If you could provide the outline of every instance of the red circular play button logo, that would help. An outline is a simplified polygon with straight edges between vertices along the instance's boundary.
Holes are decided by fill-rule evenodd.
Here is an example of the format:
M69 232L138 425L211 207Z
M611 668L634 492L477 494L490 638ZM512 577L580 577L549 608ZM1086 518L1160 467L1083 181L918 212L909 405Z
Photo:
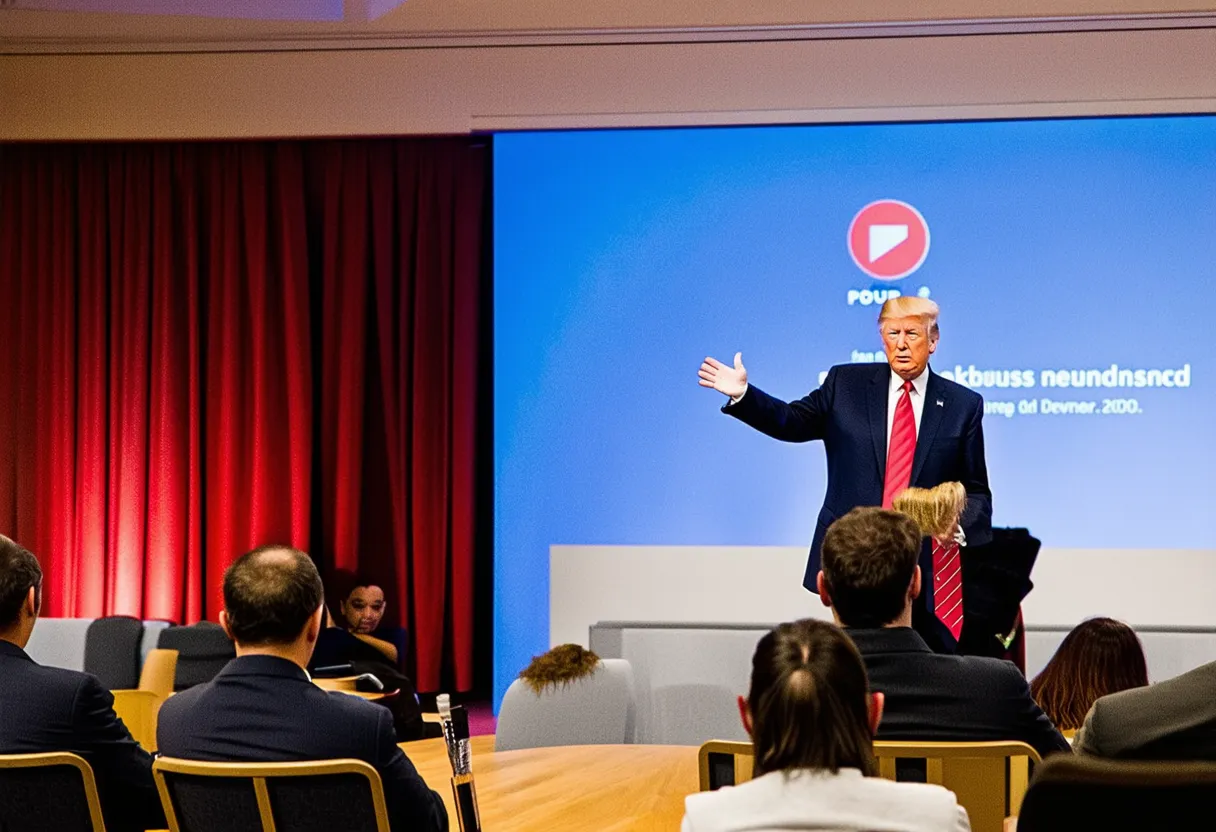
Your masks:
M925 260L929 249L930 237L927 223L918 210L909 204L898 200L885 199L872 202L861 209L850 223L848 234L848 245L851 256L860 269L874 278L891 281L903 278L915 272Z

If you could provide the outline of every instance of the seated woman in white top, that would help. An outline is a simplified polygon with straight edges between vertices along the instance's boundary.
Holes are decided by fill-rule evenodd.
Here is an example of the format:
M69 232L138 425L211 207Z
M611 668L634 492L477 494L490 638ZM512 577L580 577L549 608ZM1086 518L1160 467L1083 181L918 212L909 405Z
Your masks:
M939 786L889 781L878 777L872 744L883 706L883 693L868 693L868 682L860 654L842 630L827 622L804 620L780 625L761 639L754 655L749 697L739 700L743 721L754 745L754 779L740 785L687 796L683 832L776 832L780 830L838 830L845 832L967 832L970 828L966 810L959 806L953 793Z

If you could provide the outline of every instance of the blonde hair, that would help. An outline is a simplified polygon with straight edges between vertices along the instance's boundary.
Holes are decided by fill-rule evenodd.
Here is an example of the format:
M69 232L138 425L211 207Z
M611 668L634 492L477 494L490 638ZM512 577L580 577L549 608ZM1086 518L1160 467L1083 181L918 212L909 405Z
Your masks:
M921 530L922 535L945 539L952 536L958 524L966 503L966 489L960 482L946 482L929 489L910 487L899 493L893 501L893 509L910 517Z
M938 320L940 312L939 307L934 301L916 296L905 296L901 295L887 299L881 308L878 320L880 327L885 320L893 318L905 318L910 317L919 318L926 326L931 337L935 338L939 336Z

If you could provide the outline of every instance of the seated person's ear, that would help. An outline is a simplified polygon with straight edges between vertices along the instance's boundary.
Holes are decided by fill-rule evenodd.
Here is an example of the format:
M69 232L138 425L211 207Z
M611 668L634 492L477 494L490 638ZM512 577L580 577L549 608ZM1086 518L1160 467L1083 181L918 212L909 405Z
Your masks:
M324 614L323 626L326 628L331 628L336 626L327 604L323 604Z
M737 702L743 726L750 737L752 734L752 721L749 706L747 700L743 695L737 696Z
M868 696L868 717L872 736L876 736L881 719L885 703L885 694L881 692L875 691Z
M819 570L816 580L817 591L822 604L826 607L832 607L832 602L828 586L823 572Z
M307 632L307 641L311 643L317 641L320 632L325 626L325 621L329 615L324 601L314 613L306 626Z

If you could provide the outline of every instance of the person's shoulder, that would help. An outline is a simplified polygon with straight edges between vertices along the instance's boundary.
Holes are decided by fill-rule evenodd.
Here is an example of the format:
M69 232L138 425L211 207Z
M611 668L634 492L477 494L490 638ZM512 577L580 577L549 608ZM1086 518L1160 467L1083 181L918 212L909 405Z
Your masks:
M1128 689L1103 696L1094 702L1095 712L1116 712L1150 718L1178 708L1185 708L1210 703L1209 693L1216 685L1216 662L1211 662L1174 677L1147 686Z
M838 379L850 380L861 379L868 381L872 380L880 372L885 369L889 369L889 365L884 362L867 362L863 363L846 363L834 365L829 368L829 375L833 375Z
M981 394L938 373L933 372L933 376L935 380L935 384L940 385L942 390L964 402L977 403L981 402L982 398Z
M308 707L319 712L324 712L329 720L341 720L350 725L365 725L374 727L385 710L382 706L364 698L352 694L336 691L329 691L317 688L314 692L310 690L307 700Z
M100 682L92 675L82 671L39 664L32 662L28 662L21 665L28 680L43 687L66 690L77 690L94 683L99 686Z
M939 785L923 783L902 783L876 778L867 778L868 782L884 784L885 800L874 800L876 804L891 807L894 811L883 814L897 816L906 828L916 830L956 830L969 828L969 819L965 809L959 802L955 793Z
M910 818L939 815L952 818L957 814L958 801L955 793L940 785L910 782L898 782L879 777L863 778L860 797L871 800L876 804L897 805Z
M97 677L89 673L70 669L39 665L32 665L29 673L21 683L30 696L37 700L40 708L70 713L73 720L88 718L100 713L99 709L112 704L113 698Z
M788 777L782 772L774 772L738 785L722 787L714 791L702 792L689 795L685 798L685 814L697 832L712 832L737 828L736 823L741 819L763 814L783 803L783 792L789 787Z
M931 679L934 686L941 690L965 691L979 697L999 694L1004 698L1028 695L1029 687L1024 675L1012 662L997 658L938 653L916 654L916 665Z
M214 682L205 682L175 693L167 698L161 705L158 711L158 720L164 722L178 715L187 713L199 705L200 701L214 685Z
M741 824L752 824L759 818L769 819L774 827L789 828L786 824L796 820L801 824L815 818L848 818L848 828L869 828L897 815L903 822L901 829L955 829L959 806L954 793L940 786L912 783L898 783L880 778L864 777L856 770L842 771L837 775L825 771L805 772L774 772L740 785L686 796L685 808L690 827L700 832L721 832L742 828Z
M1011 661L994 657L950 655L944 657L956 662L963 677L974 679L982 679L1019 689L1028 689L1028 682L1020 669Z
M13 682L44 703L48 701L73 703L85 696L101 696L105 690L98 679L94 676L85 672L71 669L38 664L34 662L22 662L17 667L7 669L6 676Z

